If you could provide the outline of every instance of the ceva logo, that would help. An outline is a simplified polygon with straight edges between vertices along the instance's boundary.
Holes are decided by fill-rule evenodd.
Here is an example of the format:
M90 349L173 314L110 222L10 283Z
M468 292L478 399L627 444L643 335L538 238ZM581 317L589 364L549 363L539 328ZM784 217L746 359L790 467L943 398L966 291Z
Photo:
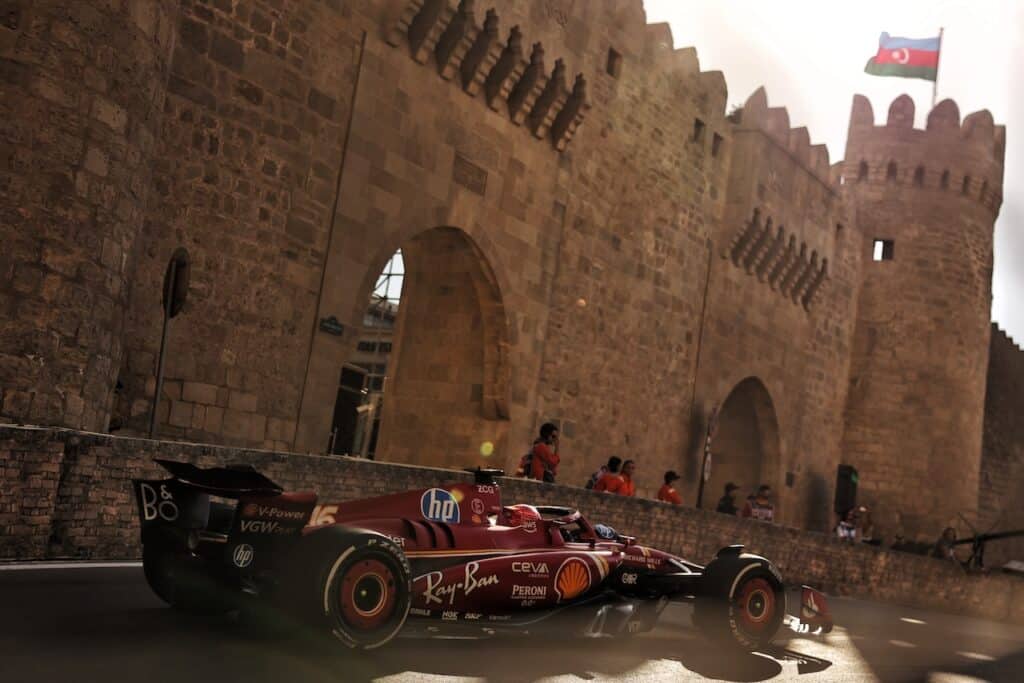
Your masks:
M458 504L450 491L437 488L432 488L425 491L421 498L421 513L424 518L431 521L450 523L460 523L460 512Z

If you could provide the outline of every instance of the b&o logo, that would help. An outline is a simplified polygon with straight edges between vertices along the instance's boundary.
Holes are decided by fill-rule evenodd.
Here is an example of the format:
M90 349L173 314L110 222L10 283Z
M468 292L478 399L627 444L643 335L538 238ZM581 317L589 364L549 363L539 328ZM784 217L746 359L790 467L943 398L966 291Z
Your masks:
M166 485L162 484L159 487L159 493L149 483L140 483L140 489L144 520L149 522L158 518L168 522L175 522L179 515L179 509Z
M449 491L437 488L432 488L425 491L421 498L421 512L423 517L431 521L450 523L460 523L460 510L457 502Z
M240 544L235 547L233 554L233 563L239 568L243 569L247 567L252 563L254 555L254 551L251 545L247 544Z

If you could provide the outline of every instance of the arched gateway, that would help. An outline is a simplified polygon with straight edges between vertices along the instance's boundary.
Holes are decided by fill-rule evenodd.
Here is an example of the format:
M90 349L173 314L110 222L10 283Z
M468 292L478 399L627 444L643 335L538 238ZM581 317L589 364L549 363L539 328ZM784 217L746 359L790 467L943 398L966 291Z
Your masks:
M739 486L736 496L737 507L741 507L748 494L755 492L758 486L763 483L772 486L776 494L780 493L781 462L778 424L774 404L764 384L757 377L748 377L735 386L721 405L711 443L711 476L705 488L702 507L714 509L726 483L732 482ZM774 502L780 503L777 494Z
M507 431L509 379L508 354L508 326L501 294L489 262L468 234L457 228L441 227L422 232L404 242L388 261L382 273L367 282L369 308L364 317L362 335L348 365L350 372L366 371L362 384L363 399L352 400L353 391L339 390L334 422L341 425L350 411L358 409L361 420L351 449L347 442L334 444L334 452L361 452L385 460L423 465L462 467L473 464L475 458L487 462L480 448L489 442L497 453L503 452Z

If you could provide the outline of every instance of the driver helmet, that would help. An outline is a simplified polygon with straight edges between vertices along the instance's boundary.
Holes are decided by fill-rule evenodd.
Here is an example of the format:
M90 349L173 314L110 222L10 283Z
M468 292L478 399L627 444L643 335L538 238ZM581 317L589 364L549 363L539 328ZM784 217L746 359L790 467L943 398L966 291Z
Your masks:
M508 526L523 526L529 521L538 522L541 520L541 516L536 507L526 504L517 504L510 506L506 506L504 510Z

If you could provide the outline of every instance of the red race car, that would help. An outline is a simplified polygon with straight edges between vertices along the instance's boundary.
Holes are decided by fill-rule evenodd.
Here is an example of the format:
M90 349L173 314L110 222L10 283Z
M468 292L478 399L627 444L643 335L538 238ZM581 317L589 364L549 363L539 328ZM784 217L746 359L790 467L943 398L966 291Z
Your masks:
M319 504L315 493L289 493L250 467L200 469L188 463L157 460L173 476L162 481L136 480L133 484L140 514L145 577L156 594L169 604L189 611L220 612L255 606L305 618L352 648L369 649L385 645L401 631L490 633L511 630L537 633L552 625L563 635L569 628L585 635L616 635L650 631L669 601L693 602L692 623L708 636L749 650L768 645L783 624L787 596L780 574L770 562L735 545L724 548L705 567L639 544L604 525L594 524L576 510L561 507L502 504L496 470L475 470L475 483L459 483L344 503ZM824 595L804 586L799 620L790 621L799 630L830 630L832 625Z

